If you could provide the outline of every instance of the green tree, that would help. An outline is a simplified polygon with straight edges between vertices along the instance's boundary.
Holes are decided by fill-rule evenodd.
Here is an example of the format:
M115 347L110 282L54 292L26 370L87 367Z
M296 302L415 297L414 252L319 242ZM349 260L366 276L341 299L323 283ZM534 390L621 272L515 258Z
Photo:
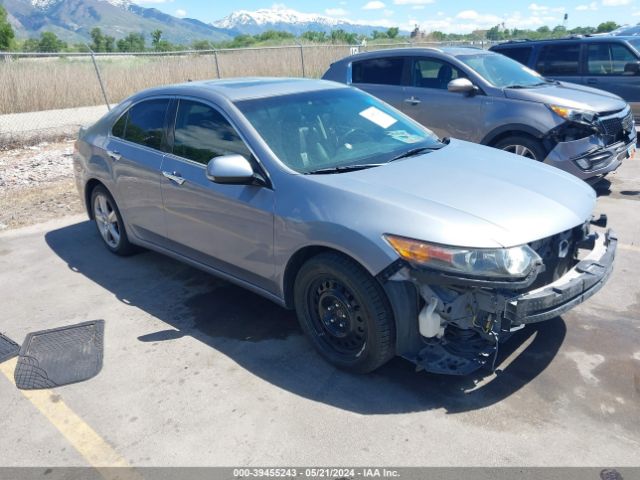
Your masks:
M123 52L141 52L145 50L145 42L144 35L140 33L131 33L123 38L118 40L116 43L118 51Z
M9 50L13 44L15 34L13 29L7 18L7 12L1 4L0 6L0 51L5 50Z
M489 40L500 40L504 39L504 33L499 25L495 25L497 26L492 27L488 30L486 34L486 38Z
M387 33L375 30L373 31L372 32L371 37L374 39L384 39L389 38L387 34Z
M191 47L192 49L197 50L208 50L212 48L212 46L210 42L206 40L197 40L193 42L192 41Z
M90 45L91 50L95 52L101 52L105 51L105 38L100 28L96 27L89 31L92 39L92 43Z
M616 22L612 21L608 21L599 24L596 29L597 34L598 33L604 33L609 32L618 28L619 28L619 26Z
M318 43L327 42L327 36L326 32L322 31L307 31L302 34L300 38L306 40L310 42Z
M104 37L104 51L107 52L113 52L116 50L115 43L115 38L112 36L108 36L108 35Z
M41 52L58 52L63 49L67 48L67 44L59 39L55 33L47 31L41 33L41 35L37 45L37 50Z
M386 34L388 38L393 39L397 37L399 33L399 28L397 27L392 27L387 30Z
M547 35L551 33L551 31L549 27L547 26L541 26L535 31L538 33L543 35Z
M159 46L161 41L162 35L162 31L158 29L155 30L151 32L152 44L155 50L159 50Z
M553 28L552 33L554 35L565 35L567 32L567 28L561 25L558 25Z
M340 43L355 44L357 36L355 33L349 33L341 29L331 30L330 36L332 43Z

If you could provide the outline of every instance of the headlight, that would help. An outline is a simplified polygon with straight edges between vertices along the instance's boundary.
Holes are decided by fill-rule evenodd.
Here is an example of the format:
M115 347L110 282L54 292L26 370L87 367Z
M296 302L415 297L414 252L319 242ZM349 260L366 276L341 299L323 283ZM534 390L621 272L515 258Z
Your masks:
M438 245L394 235L387 234L383 236L402 258L412 264L463 275L467 276L497 278L524 278L532 271L534 267L543 262L536 252L527 245L501 249L483 248L478 249Z
M596 112L585 110L575 109L558 105L547 105L554 113L567 120L579 123L587 124L592 125L595 120L597 116Z

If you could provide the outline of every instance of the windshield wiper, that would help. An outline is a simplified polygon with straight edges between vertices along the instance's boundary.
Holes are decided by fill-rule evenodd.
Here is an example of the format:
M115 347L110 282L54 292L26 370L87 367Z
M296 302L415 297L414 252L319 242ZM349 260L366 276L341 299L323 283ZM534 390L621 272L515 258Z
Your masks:
M372 163L370 164L360 164L339 166L323 168L305 172L305 174L323 174L342 173L360 170L384 165L384 163Z
M397 160L414 156L418 155L425 152L429 152L433 151L438 150L444 146L432 147L420 147L411 149L390 159L389 162L392 162Z
M523 89L541 86L543 85L547 85L548 83L546 80L545 82L541 82L533 84L523 85L519 84L509 85L504 88L513 89Z

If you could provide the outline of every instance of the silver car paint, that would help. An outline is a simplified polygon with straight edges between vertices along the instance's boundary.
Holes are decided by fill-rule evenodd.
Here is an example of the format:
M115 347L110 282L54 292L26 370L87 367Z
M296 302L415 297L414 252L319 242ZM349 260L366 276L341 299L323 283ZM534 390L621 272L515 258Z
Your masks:
M298 252L310 247L327 246L351 256L375 276L399 257L381 236L388 232L433 242L474 247L510 246L535 240L578 226L589 218L596 198L593 189L565 172L503 152L457 140L438 151L375 168L343 174L319 176L298 174L283 165L233 104L233 99L254 98L322 89L351 88L331 82L308 80L263 79L254 81L197 82L145 91L121 103L92 127L82 132L74 160L77 184L85 199L88 182L97 180L103 183L127 212L139 212L137 221L123 215L132 242L158 250L245 286L285 305L285 278L287 267ZM206 179L205 167L123 141L129 148L140 148L135 158L148 166L143 194L124 187L121 176L134 178L136 172L123 168L106 152L114 140L108 133L115 120L133 103L156 95L195 98L218 108L229 119L254 154L270 180L270 187L213 184ZM177 171L186 179L187 190L160 175L162 170ZM144 212L156 215L160 210L165 217L145 225ZM162 155L161 165L149 160L153 155Z
M496 55L492 52L469 48L446 48L441 50L429 48L403 48L369 52L345 58L331 65L322 78L349 84L351 65L354 60L392 56L415 57L427 57L445 61L462 70L481 91L476 95L450 92L446 90L408 86L359 84L355 86L389 103L434 131L440 136L449 136L487 145L500 134L506 131L520 131L542 139L551 130L563 124L564 120L549 110L547 104L559 104L575 108L599 111L620 111L628 105L618 96L586 86L560 82L559 84L530 89L506 89L495 87L457 58L458 54L475 54ZM585 147L598 143L598 134L586 142L569 142L567 146L560 143L548 153L545 163L568 171L582 179L588 179L608 173L618 167L620 163L615 161L594 171L582 171L572 160L586 153ZM626 145L631 145L635 138L635 131L629 134ZM618 146L603 148L616 154Z

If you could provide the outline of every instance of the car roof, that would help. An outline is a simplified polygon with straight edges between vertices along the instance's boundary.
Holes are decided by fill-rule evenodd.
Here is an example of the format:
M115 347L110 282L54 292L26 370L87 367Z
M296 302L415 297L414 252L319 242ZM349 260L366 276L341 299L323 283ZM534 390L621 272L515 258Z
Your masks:
M595 36L576 36L551 39L529 40L530 39L516 40L512 40L502 43L497 44L491 47L492 49L499 48L508 48L539 44L560 43L569 43L578 41L594 43L605 42L624 42L624 41L639 38L636 36L624 36L602 35L597 35Z
M469 54L493 54L493 52L474 47L454 47L408 47L377 50L357 54L346 57L338 62L348 62L370 58L375 58L393 56L409 56L429 54L434 54L432 53L454 56Z
M157 95L191 95L206 98L214 99L222 97L232 102L243 100L262 98L298 93L345 88L349 87L339 83L323 80L299 78L275 77L243 77L215 80L205 80L157 87L140 92L134 97L145 97Z

